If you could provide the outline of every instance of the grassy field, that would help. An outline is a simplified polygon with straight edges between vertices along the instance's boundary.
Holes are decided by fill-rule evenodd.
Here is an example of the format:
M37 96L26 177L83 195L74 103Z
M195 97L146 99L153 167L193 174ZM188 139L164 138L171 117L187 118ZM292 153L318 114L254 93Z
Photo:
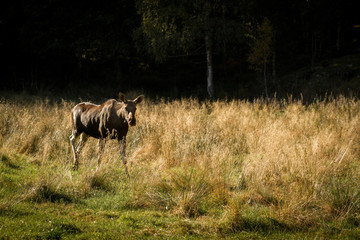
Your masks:
M218 101L201 103L193 99L169 101L146 99L137 109L137 126L131 129L128 135L127 155L131 179L127 180L116 141L108 141L103 156L102 167L96 172L98 147L96 139L89 139L81 153L79 171L72 170L72 155L69 139L71 132L70 109L77 103L65 100L57 101L21 95L1 98L0 110L0 239L141 239L145 238L164 239L200 239L207 238L250 239L360 239L360 100L341 98L315 102L306 106L300 102L288 100L265 103L261 101Z

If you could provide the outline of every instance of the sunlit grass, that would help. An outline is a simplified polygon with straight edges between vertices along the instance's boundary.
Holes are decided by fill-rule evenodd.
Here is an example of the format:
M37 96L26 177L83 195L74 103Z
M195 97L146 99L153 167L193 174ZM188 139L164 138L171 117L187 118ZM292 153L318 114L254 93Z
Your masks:
M359 101L345 98L329 99L305 105L298 101L286 100L267 103L260 100L252 102L235 100L229 101L200 102L195 99L185 99L169 102L162 100L154 102L148 99L138 107L136 127L130 129L127 140L127 154L131 180L127 180L116 140L107 142L100 171L96 171L98 149L96 139L89 139L79 156L80 166L78 171L72 170L72 154L68 138L71 132L70 111L75 102L63 101L56 103L47 100L18 96L2 100L0 107L0 199L0 221L11 229L26 219L36 218L39 223L46 221L45 215L56 206L76 215L74 219L89 215L98 222L93 229L87 221L74 222L71 216L62 216L63 221L45 225L57 231L53 237L76 236L99 238L103 237L114 238L119 233L131 232L131 236L171 236L175 234L190 236L232 236L246 233L253 237L292 233L300 238L305 231L312 236L359 236L360 210L360 130ZM41 238L51 238L53 234L33 225L23 226L22 231L36 231L33 236ZM111 224L119 224L116 233L108 235L100 232L100 227L109 228ZM20 230L11 234L0 226L0 233L5 236L21 238ZM98 215L99 211L117 221L111 223ZM24 206L34 208L23 213ZM144 220L148 213L152 216L149 221Z

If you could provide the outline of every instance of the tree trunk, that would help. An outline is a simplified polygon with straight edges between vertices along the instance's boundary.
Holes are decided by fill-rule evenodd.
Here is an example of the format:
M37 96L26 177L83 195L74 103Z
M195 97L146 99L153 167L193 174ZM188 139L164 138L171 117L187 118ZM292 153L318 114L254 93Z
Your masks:
M276 71L276 53L274 49L272 56L272 81L275 87L276 85L277 87Z
M205 41L206 47L207 65L207 91L210 98L212 98L214 97L214 93L213 76L213 70L212 53L212 49L210 36L206 32Z
M205 29L205 45L206 49L207 65L207 91L210 98L213 98L214 96L213 74L213 70L212 51L212 39L211 35L210 16L210 8L208 4L205 4L205 15L204 19Z
M267 85L267 78L266 65L266 61L264 61L263 70L263 74L265 89L266 98L266 102L268 102L269 99Z

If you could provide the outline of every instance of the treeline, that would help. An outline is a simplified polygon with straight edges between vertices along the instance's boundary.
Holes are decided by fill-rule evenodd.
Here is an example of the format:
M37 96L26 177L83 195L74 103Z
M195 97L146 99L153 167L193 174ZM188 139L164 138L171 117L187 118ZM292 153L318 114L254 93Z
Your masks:
M229 96L247 97L260 96L268 97L277 94L300 93L306 88L312 88L311 79L299 81L297 77L283 79L286 75L302 67L308 68L304 78L315 72L317 65L325 60L354 53L358 50L360 37L360 24L357 1L297 0L292 1L278 0L269 1L261 0L241 0L237 1L217 0L212 1L198 0L140 0L72 1L49 0L45 1L7 1L1 4L0 29L1 33L0 46L3 58L1 89L38 91L43 90L74 91L74 89L83 89L88 92L139 89L158 95L210 97ZM318 84L319 90L332 92L339 85ZM344 72L346 78L355 73Z

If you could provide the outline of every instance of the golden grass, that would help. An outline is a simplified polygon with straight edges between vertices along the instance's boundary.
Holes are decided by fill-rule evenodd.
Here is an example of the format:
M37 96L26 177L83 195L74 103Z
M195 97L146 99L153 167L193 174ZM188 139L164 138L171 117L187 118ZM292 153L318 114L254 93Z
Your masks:
M223 219L239 219L238 212L245 207L258 207L268 209L263 213L289 225L309 226L328 219L338 219L355 216L360 209L360 129L359 100L341 98L319 102L306 106L299 102L289 100L267 103L260 101L251 102L235 100L198 103L197 99L185 99L168 102L147 100L138 106L136 127L129 129L127 153L131 178L129 183L131 194L130 205L155 208L189 217L221 215ZM69 194L83 196L92 188L111 189L120 176L120 181L126 181L116 140L108 142L104 152L101 171L95 173L97 161L97 140L89 139L80 155L80 171L72 171L72 155L68 137L71 132L69 113L75 102L63 101L55 105L46 100L25 101L12 99L3 101L0 106L0 151L7 154L24 154L41 169L38 183L33 183L27 194L32 197L34 191L50 189L62 189ZM75 179L74 175L82 175Z

